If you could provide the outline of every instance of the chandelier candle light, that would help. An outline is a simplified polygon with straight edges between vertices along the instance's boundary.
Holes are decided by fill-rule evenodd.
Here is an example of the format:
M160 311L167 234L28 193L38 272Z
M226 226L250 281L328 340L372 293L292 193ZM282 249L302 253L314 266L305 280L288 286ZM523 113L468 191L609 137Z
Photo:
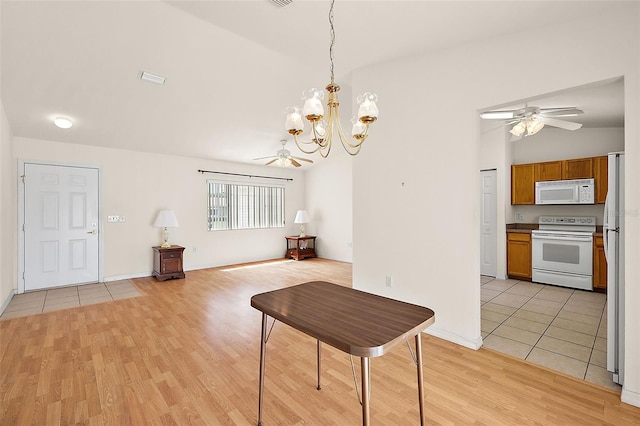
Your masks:
M330 153L334 131L335 129L344 148L352 157L359 153L363 143L367 137L369 126L378 118L377 97L374 93L367 92L357 98L359 106L358 117L352 119L352 131L353 141L346 137L339 120L338 102L337 93L341 88L334 82L334 68L333 47L335 43L335 34L333 20L333 9L335 0L330 1L329 20L331 41L329 50L331 82L325 87L329 98L327 103L329 111L327 120L324 120L324 109L323 104L324 92L318 89L312 88L303 93L304 105L302 109L295 107L286 108L286 118L285 127L289 134L293 135L297 146L301 151L307 154L319 152L322 157L326 158ZM298 136L304 132L303 116L311 124L311 140L303 141ZM307 148L302 145L313 145Z

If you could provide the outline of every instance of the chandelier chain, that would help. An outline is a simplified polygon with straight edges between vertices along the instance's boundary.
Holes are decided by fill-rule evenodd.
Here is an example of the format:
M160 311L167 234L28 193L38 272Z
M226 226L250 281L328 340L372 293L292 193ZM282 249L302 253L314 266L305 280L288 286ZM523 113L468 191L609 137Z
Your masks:
M333 50L335 42L335 33L333 21L333 16L334 0L331 0L329 13L330 35L331 40L329 49L330 63L330 69L331 83L334 84L334 57Z
M293 136L297 146L303 153L310 154L317 152L324 158L328 156L331 149L333 137L335 133L348 154L355 157L360 151L363 143L367 137L369 126L378 118L377 97L374 93L366 92L357 98L358 108L358 115L352 119L352 126L351 133L353 144L343 130L340 122L338 110L339 103L337 92L341 89L335 82L334 65L335 30L334 23L334 12L335 0L330 0L328 18L330 29L330 37L329 54L331 83L324 88L328 92L327 111L322 106L323 93L315 88L304 92L304 105L302 109L295 107L288 107L286 111L287 117L285 123L287 132ZM302 140L298 136L304 132L303 118L311 124L310 140ZM309 145L314 147L310 149L303 147Z

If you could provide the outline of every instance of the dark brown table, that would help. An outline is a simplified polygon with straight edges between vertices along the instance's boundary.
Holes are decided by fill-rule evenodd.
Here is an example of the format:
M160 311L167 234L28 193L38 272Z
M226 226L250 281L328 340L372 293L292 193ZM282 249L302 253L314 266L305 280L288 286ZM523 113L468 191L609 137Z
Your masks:
M255 295L251 299L251 306L262 312L262 324L260 358L258 425L262 425L262 416L266 345L268 337L267 330L267 321L269 316L317 339L317 389L320 389L321 367L321 341L351 355L355 355L361 357L361 377L363 425L370 425L369 407L369 395L370 377L369 358L381 356L393 348L406 342L410 350L409 339L415 338L415 362L417 366L418 393L420 412L420 423L424 425L424 409L422 355L420 333L435 321L434 312L428 308L364 292L319 280Z

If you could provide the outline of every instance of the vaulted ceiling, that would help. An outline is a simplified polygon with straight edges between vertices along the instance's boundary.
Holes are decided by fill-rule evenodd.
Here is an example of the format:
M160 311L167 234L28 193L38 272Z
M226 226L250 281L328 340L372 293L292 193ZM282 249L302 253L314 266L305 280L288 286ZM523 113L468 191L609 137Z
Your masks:
M311 87L324 87L329 81L329 53L328 1L295 0L286 7L278 7L268 0L243 1L1 1L1 98L15 136L143 151L252 163L254 158L275 154L281 139L289 139L283 127L285 106L300 104L301 91ZM341 107L344 122L352 115L349 82L352 71L376 63L447 48L464 43L501 37L516 37L519 30L540 28L599 13L605 8L616 7L616 2L546 1L337 1L334 9L336 34L335 61L337 83L343 87ZM571 98L571 91L554 95L554 103L562 102L585 109L585 125L622 125L621 81L584 89ZM166 83L162 86L140 80L141 70L166 76ZM50 123L55 116L67 116L75 122L73 128L61 131ZM590 116L585 105L590 102L603 110ZM383 117L384 101L378 102Z

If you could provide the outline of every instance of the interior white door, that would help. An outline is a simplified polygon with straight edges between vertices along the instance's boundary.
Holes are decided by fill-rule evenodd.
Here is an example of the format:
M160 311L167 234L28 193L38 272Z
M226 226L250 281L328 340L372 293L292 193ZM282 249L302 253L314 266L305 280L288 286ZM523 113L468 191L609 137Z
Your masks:
M99 278L99 178L98 169L90 168L24 163L24 282L26 291L82 283L97 282Z
M496 277L497 269L497 200L496 174L496 170L485 170L481 172L481 275Z

